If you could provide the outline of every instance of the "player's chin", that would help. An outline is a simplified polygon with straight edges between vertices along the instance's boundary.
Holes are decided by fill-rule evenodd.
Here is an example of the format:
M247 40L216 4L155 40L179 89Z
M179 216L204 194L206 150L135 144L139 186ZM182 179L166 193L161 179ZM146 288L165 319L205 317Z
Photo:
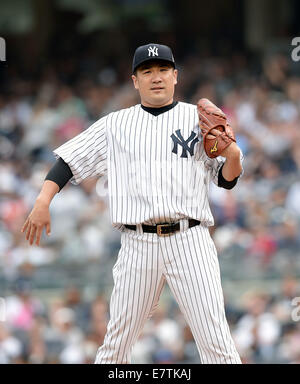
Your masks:
M165 92L155 92L157 93L152 93L151 95L151 99L157 102L160 101L160 102L165 100L167 99L166 94Z

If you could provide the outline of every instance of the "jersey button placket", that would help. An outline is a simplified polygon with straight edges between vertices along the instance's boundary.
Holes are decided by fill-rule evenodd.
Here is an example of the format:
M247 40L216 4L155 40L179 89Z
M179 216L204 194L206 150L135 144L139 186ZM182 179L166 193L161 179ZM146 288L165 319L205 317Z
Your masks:
M155 156L156 144L156 135L157 133L155 121L155 116L151 116L151 186L152 196L153 212L153 216L155 216L155 207L156 187L156 160Z

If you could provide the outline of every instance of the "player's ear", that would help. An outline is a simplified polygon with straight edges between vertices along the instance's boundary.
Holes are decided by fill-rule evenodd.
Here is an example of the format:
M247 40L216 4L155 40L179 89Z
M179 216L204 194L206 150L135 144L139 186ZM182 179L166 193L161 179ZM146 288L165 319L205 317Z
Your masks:
M131 76L132 78L135 89L139 90L137 89L139 89L137 78L137 76L133 75Z
M174 85L176 85L177 84L178 70L176 69L175 68L173 72L174 80Z

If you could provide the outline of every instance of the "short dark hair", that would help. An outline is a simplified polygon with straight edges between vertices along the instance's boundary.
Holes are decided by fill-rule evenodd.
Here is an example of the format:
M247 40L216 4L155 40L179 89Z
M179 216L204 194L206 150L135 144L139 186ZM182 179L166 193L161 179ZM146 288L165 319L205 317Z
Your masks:
M138 69L142 69L144 67L151 67L151 66L156 64L156 65L172 67L174 70L175 68L175 66L171 63L167 61L163 60L157 60L157 59L152 61L148 61L139 65L132 74L136 76L137 72Z

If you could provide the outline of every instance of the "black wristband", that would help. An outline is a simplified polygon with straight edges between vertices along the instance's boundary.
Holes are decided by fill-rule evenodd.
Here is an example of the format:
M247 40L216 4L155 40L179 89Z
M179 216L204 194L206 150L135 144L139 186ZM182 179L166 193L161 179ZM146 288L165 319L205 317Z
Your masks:
M50 180L54 182L58 185L60 189L59 192L73 176L72 172L70 168L67 163L64 162L63 159L59 158L50 170L47 175L45 179L46 180Z
M237 177L231 181L227 181L223 176L222 171L224 164L223 164L219 171L218 176L218 186L229 190L233 188L237 183L239 177Z

